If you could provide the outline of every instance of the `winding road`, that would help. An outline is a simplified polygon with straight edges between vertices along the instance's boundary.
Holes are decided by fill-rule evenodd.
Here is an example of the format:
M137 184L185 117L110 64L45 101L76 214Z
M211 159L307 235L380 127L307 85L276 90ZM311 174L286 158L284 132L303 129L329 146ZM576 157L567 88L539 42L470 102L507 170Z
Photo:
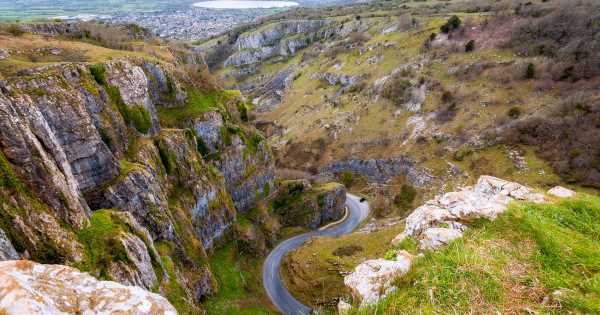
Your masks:
M264 263L263 268L263 284L268 296L279 311L286 315L301 315L310 314L312 309L295 299L285 287L280 276L280 267L282 259L286 254L300 246L312 237L319 236L331 236L335 237L350 233L368 216L369 208L366 201L360 203L360 198L351 194L347 194L346 202L347 212L343 221L327 226L323 228L293 237L282 242L269 254Z

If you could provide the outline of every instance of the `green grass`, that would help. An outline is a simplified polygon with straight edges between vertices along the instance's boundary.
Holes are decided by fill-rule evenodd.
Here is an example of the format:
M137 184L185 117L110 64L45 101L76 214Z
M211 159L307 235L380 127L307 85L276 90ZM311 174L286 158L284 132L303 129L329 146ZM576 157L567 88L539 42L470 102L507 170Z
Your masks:
M116 218L111 210L99 210L94 211L90 219L90 225L86 228L78 232L79 241L84 245L87 256L87 260L82 269L96 274L103 279L108 279L105 269L109 266L110 262L117 261L129 262L129 259L123 246L117 238L121 233L129 229Z
M209 315L246 315L269 314L268 310L265 306L261 282L259 268L260 270L260 261L249 257L238 257L235 250L234 244L231 243L216 251L211 260L211 270L217 279L219 286L219 293L214 297L209 299L204 305Z
M522 313L529 309L535 313L560 314L564 313L587 314L598 314L600 310L600 197L584 195L580 197L555 204L530 204L516 203L511 205L508 211L493 222L483 221L476 222L463 238L455 241L441 251L426 253L424 257L416 259L410 272L396 281L398 291L375 307L361 312L365 314L442 313L450 312L457 313Z
M229 94L225 91L217 91L204 93L196 89L187 89L187 99L185 105L182 107L170 108L158 107L158 114L162 127L174 127L181 126L183 122L188 121L212 109L223 109L223 103L229 98Z

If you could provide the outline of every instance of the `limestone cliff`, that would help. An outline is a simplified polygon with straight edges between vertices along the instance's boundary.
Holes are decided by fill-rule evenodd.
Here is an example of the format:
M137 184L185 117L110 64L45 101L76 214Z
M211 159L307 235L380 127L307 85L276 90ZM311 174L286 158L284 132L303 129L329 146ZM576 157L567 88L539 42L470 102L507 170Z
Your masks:
M98 64L68 63L26 70L0 83L0 259L30 259L43 263L59 263L78 267L96 277L154 290L166 296L182 309L199 311L200 301L218 290L208 264L208 253L222 239L232 234L237 211L246 211L273 186L274 166L269 147L258 132L247 124L247 107L239 95L217 90L211 91L198 90L192 76L168 63L126 57ZM173 119L179 112L186 112L185 119ZM200 106L204 106L201 111L189 111Z

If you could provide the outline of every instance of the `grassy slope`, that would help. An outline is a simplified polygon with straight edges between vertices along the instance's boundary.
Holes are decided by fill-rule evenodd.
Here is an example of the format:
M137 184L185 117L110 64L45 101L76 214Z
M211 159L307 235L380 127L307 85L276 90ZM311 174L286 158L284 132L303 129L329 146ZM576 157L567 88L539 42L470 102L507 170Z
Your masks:
M27 34L17 37L0 34L0 47L18 51L18 53L13 53L8 59L0 60L0 73L5 74L12 74L20 70L59 63L66 62L103 62L111 59L125 57L139 57L154 61L163 60L169 62L174 61L173 57L169 51L167 46L154 46L149 44L141 43L137 44L136 51L115 50L99 46L91 42L69 40L58 37L51 37ZM58 55L53 55L43 51L51 48L59 48L62 52Z
M578 313L597 314L600 310L600 198L595 196L583 196L576 199L563 201L555 204L512 204L507 212L493 222L480 221L469 230L463 239L457 240L441 251L428 253L423 258L417 258L410 273L397 280L398 291L375 307L357 313L363 314L446 313L521 313L525 312L544 313Z
M245 256L240 258L236 253L235 247L233 243L229 244L217 250L211 260L211 267L219 285L219 293L214 297L209 299L204 305L209 315L232 315L269 314L273 312L267 299L263 292L261 274L260 270L262 265L262 260Z

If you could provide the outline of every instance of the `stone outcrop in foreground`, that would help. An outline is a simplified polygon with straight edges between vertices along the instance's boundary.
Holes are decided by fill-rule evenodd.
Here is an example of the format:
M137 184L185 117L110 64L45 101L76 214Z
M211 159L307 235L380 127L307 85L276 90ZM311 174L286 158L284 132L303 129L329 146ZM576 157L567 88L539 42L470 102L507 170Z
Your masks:
M474 187L465 187L460 191L447 193L428 201L422 206L416 209L407 217L405 229L393 242L397 244L408 236L418 241L420 249L425 250L436 249L461 236L466 228L465 224L479 218L494 219L500 214L505 211L510 201L517 200L535 202L544 202L544 196L523 185L489 176L481 176Z
M369 260L360 264L351 274L345 277L344 284L351 289L353 295L361 298L362 304L374 304L381 298L393 290L392 283L396 277L403 275L409 271L413 257L412 255L405 251L401 251L394 261L390 260L382 259Z
M517 183L504 180L490 176L481 176L475 186L464 188L460 191L447 193L428 201L423 205L415 210L407 217L405 230L392 241L392 245L396 246L402 242L405 238L410 237L417 241L421 251L436 250L453 240L462 237L469 223L476 219L483 218L493 220L507 209L508 204L514 200L539 203L544 201L544 194L536 192L530 188ZM412 260L412 256L402 250L394 261L380 259L365 261L355 268L354 272L345 277L344 283L351 291L355 299L361 302L362 306L375 304L387 294L395 289L392 283L398 277L403 275L409 271ZM575 192L561 187L555 187L547 193L558 197L570 197L575 196Z
M59 265L42 265L30 261L21 260L0 262L0 313L9 315L34 314L117 314L156 315L160 314L169 315L177 314L175 308L164 298L159 295L146 291L139 287L124 286L115 282L105 281L99 281L87 274L70 267Z

